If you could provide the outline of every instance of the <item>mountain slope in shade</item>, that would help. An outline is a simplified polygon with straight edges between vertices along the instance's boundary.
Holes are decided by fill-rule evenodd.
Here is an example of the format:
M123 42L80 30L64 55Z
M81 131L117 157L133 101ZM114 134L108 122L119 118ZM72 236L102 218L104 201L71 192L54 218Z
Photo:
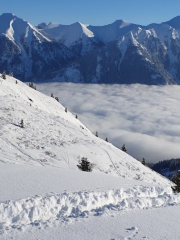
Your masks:
M65 108L57 101L53 97L46 96L22 83L13 78L7 76L7 80L0 79L0 139L1 143L0 154L0 160L5 163L22 164L28 164L47 167L52 166L65 169L78 170L77 165L79 161L82 157L87 157L91 163L95 164L94 171L126 178L134 179L162 185L169 185L169 182L127 154L118 149L111 144L95 136L70 112L65 112ZM24 123L24 129L20 124L22 119Z
M52 40L48 35L42 34L34 27L29 23L19 18L12 14L2 14L0 17L0 56L1 54L0 63L0 71L13 72L15 76L18 76L22 79L26 79L30 78L34 75L38 75L43 72L47 72L60 68L76 57L76 55L71 51L63 45Z
M13 72L14 76L25 81L56 81L92 83L120 83L130 84L133 83L140 83L152 85L176 84L180 84L180 44L179 17L175 18L168 22L160 24L151 24L147 26L142 26L119 20L109 25L98 27L83 24L78 22L70 25L62 25L54 23L47 24L43 23L36 27L12 14L2 14L0 18L0 71Z
M165 65L168 60L167 49L161 41L155 35L153 30L146 30L139 28L137 28L117 40L110 42L100 49L92 51L73 63L63 70L46 75L47 79L52 79L62 81L93 83L115 83L124 84L137 83L153 85L166 84L176 84L172 76L168 71L168 66L165 70Z

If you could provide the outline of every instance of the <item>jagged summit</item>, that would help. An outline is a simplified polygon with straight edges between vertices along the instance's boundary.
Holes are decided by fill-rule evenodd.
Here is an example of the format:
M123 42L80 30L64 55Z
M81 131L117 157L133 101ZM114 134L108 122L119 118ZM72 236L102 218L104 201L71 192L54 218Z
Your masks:
M71 49L77 53L79 55L83 55L97 47L101 47L101 42L95 37L93 32L89 30L87 26L79 22L75 22L75 23L68 25L64 25L53 23L48 24L48 26L42 30L45 32L57 41L62 43L67 47Z
M4 35L11 40L17 45L19 46L22 38L26 39L28 42L28 39L32 39L33 37L40 41L51 41L51 40L44 36L34 27L28 22L22 19L17 17L14 14L8 13L4 14L3 13L0 17L0 35Z
M88 25L78 22L68 25L51 22L47 25L46 23L41 23L37 27L33 27L30 23L19 18L12 14L2 14L0 17L0 49L1 53L0 62L0 71L13 72L16 77L27 81L31 79L34 81L65 81L91 83L115 83L122 84L138 83L159 85L180 83L180 74L179 70L180 64L179 58L180 34L180 17L177 17L167 22L160 24L151 24L147 26L143 26L127 22L121 19L104 26L94 26Z

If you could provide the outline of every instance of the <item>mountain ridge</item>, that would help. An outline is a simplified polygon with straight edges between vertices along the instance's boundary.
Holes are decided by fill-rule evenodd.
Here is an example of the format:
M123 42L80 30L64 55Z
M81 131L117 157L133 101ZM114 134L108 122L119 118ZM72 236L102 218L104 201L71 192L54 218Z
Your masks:
M160 24L151 24L147 26L138 25L121 20L117 20L110 24L103 26L96 26L86 25L79 22L68 25L57 24L52 22L48 24L44 23L40 24L36 27L12 14L4 14L0 16L0 40L1 46L0 51L1 55L0 60L0 71L13 72L14 76L26 81L54 81L94 83L107 83L111 84L115 83L124 84L139 83L153 85L180 84L180 62L179 58L180 54L180 29L179 17Z

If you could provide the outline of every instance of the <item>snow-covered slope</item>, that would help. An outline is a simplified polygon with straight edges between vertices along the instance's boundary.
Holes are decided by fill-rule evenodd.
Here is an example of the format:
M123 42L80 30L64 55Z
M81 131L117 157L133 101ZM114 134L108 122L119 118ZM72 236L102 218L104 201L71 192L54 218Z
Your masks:
M14 44L15 44L19 45L22 40L22 36L23 37L25 38L23 40L27 42L31 41L34 36L39 42L49 41L50 43L51 39L47 37L46 37L43 35L34 27L29 23L17 17L13 14L9 13L5 13L1 15L0 16L0 24L1 22L0 29L0 35L2 36L6 36L10 40L14 42Z
M95 217L113 217L121 213L127 214L128 211L145 211L180 204L180 195L174 195L170 187L172 183L136 160L124 152L116 148L111 144L95 136L70 112L66 112L64 107L52 97L44 95L16 79L7 75L6 81L0 77L0 180L1 184L0 193L0 238L4 240L11 239L37 239L41 238L45 240L58 238L60 228L63 233L66 228L76 227L76 231L70 234L67 239L75 239L75 232L81 232L78 222L84 223L93 219L95 224ZM77 167L78 161L83 157L87 157L90 162L95 164L93 172L81 172ZM95 231L91 232L83 230L84 235L78 236L78 239L99 239ZM22 119L24 123L24 129L20 124ZM65 239L65 232L59 239ZM138 229L132 228L133 232Z
M91 83L124 83L129 84L134 83L153 84L160 85L180 83L180 63L179 59L180 53L180 32L179 17L162 24L151 24L147 26L142 26L126 22L122 20L118 20L111 24L104 26L96 26L86 25L79 22L69 25L63 25L51 22L50 24L42 23L36 27L10 13L0 15L0 71L13 72L15 77L24 81L65 81Z
M120 37L138 27L140 27L140 25L138 25L124 21L125 20L116 20L116 21L110 24L103 26L92 26L90 25L86 27L93 32L95 36L99 38L102 42L107 43L111 41L115 40Z
M88 52L91 51L96 48L102 46L102 42L99 39L95 37L94 33L88 29L85 25L79 22L69 25L64 25L53 23L48 24L47 26L43 28L43 32L45 32L57 41L62 43L69 48L73 50L80 55L83 55Z
M69 112L65 112L65 108L57 101L54 98L46 96L19 81L16 83L14 78L7 76L6 80L0 79L0 139L1 143L0 154L0 161L8 163L25 164L29 164L41 166L51 166L77 170L77 162L83 157L87 157L89 161L95 164L94 172L101 172L114 175L147 182L161 184L168 184L168 181L140 163L127 154L116 148L111 144L93 135L74 115ZM20 128L20 122L22 118L24 122L24 128Z

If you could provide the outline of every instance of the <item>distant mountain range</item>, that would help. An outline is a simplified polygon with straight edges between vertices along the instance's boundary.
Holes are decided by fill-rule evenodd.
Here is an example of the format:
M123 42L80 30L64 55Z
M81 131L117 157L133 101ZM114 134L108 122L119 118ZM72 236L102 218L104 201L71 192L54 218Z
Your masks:
M180 17L177 17L167 22L145 26L138 25L126 22L122 20L118 20L111 24L104 26L96 26L86 25L78 22L70 25L63 25L55 23L41 23L36 27L12 14L7 13L0 16L0 71L13 72L15 77L19 78L24 81L57 81L89 83L128 84L135 83L139 83L151 85L180 84Z

